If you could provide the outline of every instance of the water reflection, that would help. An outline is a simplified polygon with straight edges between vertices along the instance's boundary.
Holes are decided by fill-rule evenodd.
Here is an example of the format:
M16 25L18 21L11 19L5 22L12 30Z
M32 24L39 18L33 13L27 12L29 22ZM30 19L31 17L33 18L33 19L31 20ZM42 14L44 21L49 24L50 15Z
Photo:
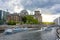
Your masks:
M23 40L42 40L41 37L41 33L39 32L35 32L37 33L27 33L26 35L26 33L22 36Z
M56 31L55 30L57 29L53 28L52 30L48 31L30 31L22 32L11 35L7 35L0 37L0 40L52 40L56 40ZM3 38L4 39L2 39L2 38Z

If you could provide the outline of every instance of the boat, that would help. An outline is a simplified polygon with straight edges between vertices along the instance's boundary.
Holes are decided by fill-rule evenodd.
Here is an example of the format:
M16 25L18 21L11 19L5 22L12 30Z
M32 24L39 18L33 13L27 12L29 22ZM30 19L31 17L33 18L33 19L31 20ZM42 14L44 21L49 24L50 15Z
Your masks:
M32 28L22 28L17 27L13 28L10 28L9 30L9 28L4 31L4 34L9 35L7 34L12 34L20 32L29 31L34 29Z
M11 29L6 29L4 32L5 35L9 34L13 34L13 30Z
M24 31L20 28L16 28L18 27L14 28L13 29L14 34L15 33Z

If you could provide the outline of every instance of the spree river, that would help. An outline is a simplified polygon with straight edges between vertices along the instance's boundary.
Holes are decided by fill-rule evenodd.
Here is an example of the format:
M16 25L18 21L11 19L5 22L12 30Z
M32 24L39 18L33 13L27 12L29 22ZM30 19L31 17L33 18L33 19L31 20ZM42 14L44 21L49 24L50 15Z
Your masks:
M54 27L55 28L50 28L53 30L45 31L41 31L37 30L33 31L27 31L14 34L10 35L4 35L0 36L0 40L56 40L57 39L56 32L56 28ZM1 34L0 33L0 35L1 35Z

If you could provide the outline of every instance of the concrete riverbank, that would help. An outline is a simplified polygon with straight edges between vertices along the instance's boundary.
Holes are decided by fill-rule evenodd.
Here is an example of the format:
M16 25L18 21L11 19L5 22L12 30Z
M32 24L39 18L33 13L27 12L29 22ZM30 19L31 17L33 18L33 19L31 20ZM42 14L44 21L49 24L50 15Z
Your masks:
M40 30L41 26L42 25L32 25L28 24L24 24L22 25L0 25L0 31L3 30L5 30L7 28L12 28L17 27L24 28L28 27L26 28L39 28Z

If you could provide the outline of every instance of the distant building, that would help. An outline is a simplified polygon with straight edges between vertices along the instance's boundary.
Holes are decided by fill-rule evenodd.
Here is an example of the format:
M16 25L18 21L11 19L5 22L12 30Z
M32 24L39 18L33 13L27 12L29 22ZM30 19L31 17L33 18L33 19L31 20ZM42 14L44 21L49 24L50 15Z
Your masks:
M16 22L19 22L20 20L20 16L16 13L12 14L9 14L7 17L7 22L12 20Z
M42 17L40 13L40 11L34 11L35 15L34 13L34 18L38 20L40 22L42 22Z
M7 17L7 22L12 20L16 22L21 22L23 17L27 15L28 15L28 11L24 10L22 10L21 13L17 14L18 13L9 14ZM40 13L40 11L33 11L36 13L33 15L31 15L41 23L42 21L42 17Z
M59 17L55 19L54 22L55 24L60 25L60 17Z
M3 20L6 21L7 17L8 14L9 16L9 12L3 11Z
M7 15L10 13L2 10L0 10L0 20L5 20L6 22Z
M28 15L28 11L26 10L22 10L19 15L22 16Z
M2 10L0 10L0 20L2 20Z

